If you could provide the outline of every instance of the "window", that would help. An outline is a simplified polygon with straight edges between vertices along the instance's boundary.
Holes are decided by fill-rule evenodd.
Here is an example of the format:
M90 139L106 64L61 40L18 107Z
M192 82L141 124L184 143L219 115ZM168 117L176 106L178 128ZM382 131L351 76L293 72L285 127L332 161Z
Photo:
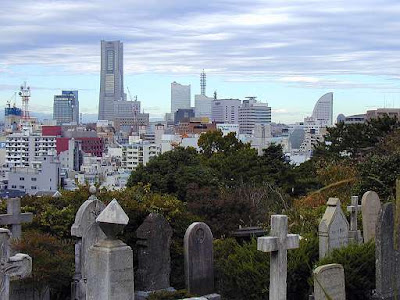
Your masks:
M26 188L22 185L20 185L19 187L20 189L24 189Z
M16 187L16 185L12 185L12 188L15 189Z
M31 181L37 181L37 178L31 178Z
M38 188L35 186L31 186L32 191L33 190L36 190Z
M19 177L20 181L24 181L24 177L20 177L20 179Z

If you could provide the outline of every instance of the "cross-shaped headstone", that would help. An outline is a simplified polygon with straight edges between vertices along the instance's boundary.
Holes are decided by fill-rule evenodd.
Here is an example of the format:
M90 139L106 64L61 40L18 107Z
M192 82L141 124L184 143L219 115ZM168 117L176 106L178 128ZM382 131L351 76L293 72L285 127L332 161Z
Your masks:
M9 242L11 235L10 231L4 228L0 228L0 299L5 300L9 300L10 280L16 280L21 279L26 277L31 274L32 268L32 261L31 257L25 254L18 253L10 258L10 246Z
M0 215L0 225L11 225L12 238L17 239L21 238L21 223L25 223L32 222L33 217L33 213L21 213L21 202L20 198L11 198L7 200L7 214Z
M271 252L270 267L270 280L269 299L280 300L286 300L287 290L287 249L294 249L299 247L299 234L288 234L288 217L285 215L271 215L271 236L258 238L257 243L257 250L265 252Z
M358 231L357 227L358 227L357 223L358 213L361 209L362 205L359 205L359 200L358 196L352 196L351 199L351 205L347 207L347 211L351 212L350 213L350 223L349 238L355 242L357 242L355 243L361 242L361 232Z

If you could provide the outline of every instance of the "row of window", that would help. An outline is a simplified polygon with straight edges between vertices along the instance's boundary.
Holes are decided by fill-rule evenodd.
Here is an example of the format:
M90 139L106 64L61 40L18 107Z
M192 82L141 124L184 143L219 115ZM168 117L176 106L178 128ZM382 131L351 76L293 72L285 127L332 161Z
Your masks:
M32 177L31 180L32 181L37 181L37 178ZM23 177L18 178L21 180L19 181L23 181L26 179Z
M25 188L25 186L21 185L20 184L19 189L20 189L24 190ZM18 187L16 185L12 185L11 187L12 189L16 189ZM36 190L37 188L37 186L31 186L32 191L33 190Z

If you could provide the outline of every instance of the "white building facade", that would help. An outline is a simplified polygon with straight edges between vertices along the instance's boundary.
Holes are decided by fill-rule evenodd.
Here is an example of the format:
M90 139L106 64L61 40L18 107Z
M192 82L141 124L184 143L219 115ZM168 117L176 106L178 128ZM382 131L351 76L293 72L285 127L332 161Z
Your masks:
M122 147L122 156L121 167L127 170L132 170L136 169L139 164L146 165L152 157L158 156L161 152L161 147L159 145L145 141L138 141L140 142L124 145Z
M239 119L240 133L245 134L254 134L255 124L265 125L271 123L271 107L269 107L267 103L263 103L259 102L253 97L249 98L250 99L243 100L243 103L239 109Z
M171 83L171 113L173 114L179 109L190 109L191 105L191 86L189 85L183 85L176 82L172 82L174 83Z
M241 105L241 100L237 99L221 99L217 100L213 100L212 103L212 116L211 120L214 122L221 123L234 124L238 124L239 118L239 108Z

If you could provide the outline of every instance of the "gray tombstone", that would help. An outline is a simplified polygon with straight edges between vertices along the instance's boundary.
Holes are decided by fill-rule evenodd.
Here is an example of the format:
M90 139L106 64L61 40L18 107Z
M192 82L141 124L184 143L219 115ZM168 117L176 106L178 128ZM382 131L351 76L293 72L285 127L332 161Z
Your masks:
M381 210L381 202L377 193L372 191L369 191L363 194L362 201L362 216L363 232L364 242L368 242L372 239L375 239L375 234L376 226L380 210Z
M32 270L32 261L31 257L25 254L18 253L10 257L10 246L9 241L11 237L11 234L9 230L0 227L0 300L10 300L10 281L22 279L30 275Z
M326 256L330 252L334 249L343 247L348 245L349 225L347 220L341 208L340 204L340 200L337 198L329 198L326 210L321 221L319 225L319 230L318 234L319 238L319 255L320 259Z
M19 239L21 236L21 223L27 223L32 222L33 218L33 213L21 213L21 202L20 198L11 198L6 200L7 202L7 214L0 215L0 225L11 225L11 231L13 239Z
M145 297L146 293L140 293L166 289L170 289L170 273L171 269L170 248L172 233L172 229L168 222L162 215L155 213L150 213L146 218L141 226L136 230L137 244L137 252L138 266L135 278L135 285L138 292L136 298Z
M128 217L117 201L114 198L110 203L100 214L96 219L100 227L106 235L106 239L101 240L89 249L87 259L87 285L86 300L109 300L113 299L130 300L134 300L134 284L133 253L132 248L116 238L117 234L122 231L129 221Z
M358 213L361 209L362 207L363 206L359 205L359 200L358 196L352 196L351 199L351 203L352 204L347 207L347 211L350 212L350 221L349 238L349 242L358 243L356 244L361 243L363 242L362 235L360 230L358 230Z
M314 300L346 300L345 289L345 278L343 266L339 264L328 264L316 268L313 273L314 279Z
M190 294L205 295L213 293L214 289L214 276L213 253L213 235L208 225L201 222L195 222L187 228L184 238L184 250L185 276L186 288Z
M98 198L94 195L96 191L94 187L91 187L91 191L92 195L80 207L75 217L75 221L71 228L71 235L79 238L75 245L75 272L71 289L72 300L82 300L86 299L86 279L88 270L87 269L87 257L89 248L106 237L96 221L97 216L103 211L105 207L104 203L97 199Z
M294 249L299 247L299 234L288 234L288 219L286 215L271 215L271 236L267 237L261 237L257 239L257 250L264 252L270 252L270 278L269 299L280 300L286 300L287 290L287 249Z
M378 218L375 241L376 247L376 299L395 299L394 297L399 296L400 286L400 254L398 249L395 245L395 240L394 236L395 232L395 218L394 205L391 203L385 203L383 206Z

